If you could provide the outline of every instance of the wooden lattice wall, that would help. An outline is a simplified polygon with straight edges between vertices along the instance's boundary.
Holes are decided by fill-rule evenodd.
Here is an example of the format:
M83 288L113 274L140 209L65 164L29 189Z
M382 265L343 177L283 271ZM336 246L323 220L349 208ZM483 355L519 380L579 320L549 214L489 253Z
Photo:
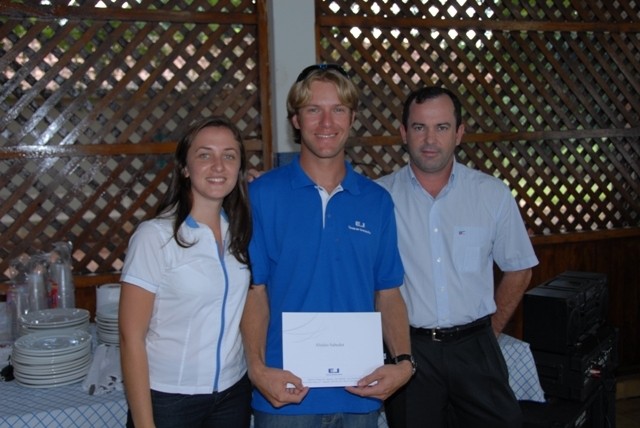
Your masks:
M1 1L0 6L0 254L0 282L5 281L9 260L24 252L47 251L56 240L71 240L75 245L74 270L77 275L114 273L119 269L130 233L142 218L150 215L166 186L173 144L184 127L195 118L213 113L229 115L238 123L250 144L251 163L259 169L270 168L270 122L265 0L126 0L57 2ZM363 106L347 153L357 168L373 178L406 164L407 156L399 142L398 129L402 100L409 90L425 82L441 83L461 93L468 133L458 155L462 161L506 180L516 195L529 229L536 237L584 231L606 231L640 227L639 179L640 135L640 5L635 1L549 1L545 2L463 1L316 1L318 59L344 64L362 90Z
M443 85L460 94L468 133L457 155L462 162L505 180L518 200L541 263L533 270L532 288L566 270L595 271L609 275L609 321L621 332L618 346L620 369L637 374L640 370L640 160L640 3L634 0L526 1L475 0L441 1L316 1L316 12L319 61L344 64L360 87L364 104L348 153L356 167L373 178L390 172L409 161L398 135L403 100L411 89L424 84ZM513 333L517 336L523 324L522 312L515 311Z
M423 84L443 85L461 94L468 134L458 154L461 161L503 179L514 191L531 234L540 235L634 227L640 225L640 3L632 1L603 2L598 0L570 1L447 1L377 2L361 1L316 1L317 30L319 37L318 57L324 62L338 62L351 72L364 95L364 105L349 154L356 165L369 176L385 175L409 161L398 135L403 100L408 92Z
M270 112L264 108L268 86L260 83L268 80L265 56L264 2L245 0L219 1L197 0L172 1L162 0L88 0L71 2L19 2L2 1L0 7L0 235L0 282L7 280L9 262L19 255L51 250L53 241L72 241L75 275L110 273L120 269L131 232L142 219L152 215L168 183L174 146L190 122L215 113L228 116L240 127L250 149L250 164L259 169L266 168L262 133L270 134Z

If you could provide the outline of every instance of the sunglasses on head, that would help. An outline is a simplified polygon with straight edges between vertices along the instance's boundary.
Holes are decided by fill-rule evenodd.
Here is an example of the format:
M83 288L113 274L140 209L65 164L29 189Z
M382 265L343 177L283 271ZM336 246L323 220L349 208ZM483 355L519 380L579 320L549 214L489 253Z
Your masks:
M311 73L317 70L323 70L321 71L330 70L334 70L338 72L345 77L349 77L345 70L337 64L330 64L324 63L322 64L317 64L309 66L303 69L297 78L296 83L306 79Z

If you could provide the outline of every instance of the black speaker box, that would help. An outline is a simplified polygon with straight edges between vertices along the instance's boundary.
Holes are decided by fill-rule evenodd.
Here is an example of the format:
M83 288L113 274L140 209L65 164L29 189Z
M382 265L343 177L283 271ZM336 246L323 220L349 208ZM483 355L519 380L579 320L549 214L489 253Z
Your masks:
M524 401L519 403L523 413L523 428L615 428L615 409L609 401L615 399L607 389L604 384L600 384L584 402L554 398L545 403L541 403Z
M596 273L567 271L548 281L526 292L523 299L523 340L529 343L532 350L563 354L569 354L573 352L573 347L591 330L606 320L608 300L607 278L605 274Z
M581 342L575 345L571 354L559 354L533 350L532 351L541 386L546 395L550 396L583 401L601 384L603 380L612 378L614 369L617 365L617 329L605 324L596 329Z

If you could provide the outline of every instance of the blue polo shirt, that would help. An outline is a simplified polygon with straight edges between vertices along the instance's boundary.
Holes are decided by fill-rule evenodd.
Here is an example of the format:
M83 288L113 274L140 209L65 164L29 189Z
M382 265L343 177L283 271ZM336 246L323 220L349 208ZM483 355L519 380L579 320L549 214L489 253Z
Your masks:
M346 163L347 173L341 184L343 190L332 195L323 214L322 201L317 187L303 171L297 156L291 163L264 174L250 185L250 193L254 228L249 250L254 284L266 284L270 306L270 320L267 333L266 362L269 367L282 368L282 312L370 312L375 310L374 299L376 291L401 286L403 279L403 269L397 246L396 226L391 196L382 187L357 173ZM312 414L345 412L364 413L379 409L380 400L358 397L341 388L312 388L302 403L276 409L256 390L252 406L259 411L282 414Z

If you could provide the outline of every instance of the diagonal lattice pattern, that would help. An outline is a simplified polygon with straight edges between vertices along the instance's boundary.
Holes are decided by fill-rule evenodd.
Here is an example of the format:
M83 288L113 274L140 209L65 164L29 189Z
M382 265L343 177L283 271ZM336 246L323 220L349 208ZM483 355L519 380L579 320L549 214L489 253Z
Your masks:
M5 156L0 163L0 235L0 276L12 258L23 252L46 251L58 240L74 241L74 270L79 274L114 272L119 269L129 235L141 219L152 214L167 182L171 152L164 143L175 141L188 123L209 113L231 116L251 142L250 164L262 170L266 153L262 145L262 113L269 100L260 100L260 72L269 65L260 63L258 10L254 0L112 0L77 0L64 6L57 2L3 2L0 19L0 152L5 154L19 146L41 147L36 157ZM406 165L408 158L397 136L403 97L422 82L444 83L462 94L468 136L457 154L463 162L501 178L513 189L531 233L544 234L640 226L639 186L640 34L625 28L640 21L638 2L525 2L316 0L320 60L344 63L364 95L348 156L357 169L374 178ZM85 155L58 155L55 147L115 147Z
M377 135L381 132L396 133L402 106L398 99L421 84L439 84L447 86L461 94L469 130L473 132L531 132L535 131L616 128L636 126L640 121L640 98L636 97L639 81L627 77L640 75L640 36L636 34L585 40L585 36L561 33L528 33L504 34L499 32L456 34L452 35L445 31L412 29L412 39L407 39L407 34L393 29L350 29L337 35L334 27L321 29L328 48L322 54L325 61L346 63L363 93L365 107L368 115L356 130L359 136ZM608 58L615 50L616 40L622 44L620 52L636 51L633 55L618 55L623 60L629 57L625 67L616 67Z
M532 22L596 22L637 21L640 16L636 2L608 2L600 0L590 0L578 2L557 2L553 1L535 2L459 0L455 1L439 0L394 1L382 0L377 1L365 0L316 0L316 12L318 16L371 17L381 17L386 19L401 18L408 18L448 20L453 19L460 20L469 19Z
M4 247L16 254L32 254L38 251L50 251L49 243L68 239L75 243L74 254L75 262L85 265L90 272L103 265L111 254L121 254L126 247L125 237L131 232L139 219L153 210L166 188L163 183L172 168L166 156L124 157L109 156L88 158L60 158L47 162L18 160L2 164L3 174L9 174L14 178L2 190L2 198L7 201L2 208ZM4 222L12 218L18 218L24 221ZM121 261L110 260L117 265Z
M193 0L188 1L146 0L137 2L92 0L71 2L72 6L36 6L33 2L3 6L0 18L0 148L5 151L24 146L40 147L39 155L31 158L7 157L0 163L0 231L3 241L0 251L0 275L5 281L9 262L19 255L51 250L53 242L64 240L74 243L74 271L81 274L117 271L121 266L130 234L141 219L152 215L167 185L171 168L171 152L156 145L177 141L188 124L202 117L217 114L225 115L238 125L246 139L259 142L261 138L256 5L250 0L221 1ZM105 155L58 155L46 149L72 146L103 146ZM250 165L263 169L261 149L254 144L250 154Z
M321 60L345 64L362 92L364 105L353 135L359 144L349 149L349 156L359 170L372 177L386 174L407 163L408 158L398 138L403 99L409 91L423 84L443 85L460 94L468 137L461 146L458 155L462 162L500 178L512 188L530 232L538 235L640 226L640 79L640 34L636 31L624 32L611 25L608 31L563 30L562 26L568 22L593 25L640 21L640 9L635 2L606 3L591 1L568 5L555 2L479 2L469 1L363 2L318 1ZM540 22L541 30L525 28L532 22ZM504 20L503 28L495 29L496 19ZM335 17L340 17L340 25L333 25Z
M160 22L81 20L75 21L26 18L19 21L3 17L0 106L4 109L0 124L6 146L135 143L178 139L185 125L200 117L212 114L227 114L239 125L247 137L260 134L257 96L257 45L254 25L236 25Z

